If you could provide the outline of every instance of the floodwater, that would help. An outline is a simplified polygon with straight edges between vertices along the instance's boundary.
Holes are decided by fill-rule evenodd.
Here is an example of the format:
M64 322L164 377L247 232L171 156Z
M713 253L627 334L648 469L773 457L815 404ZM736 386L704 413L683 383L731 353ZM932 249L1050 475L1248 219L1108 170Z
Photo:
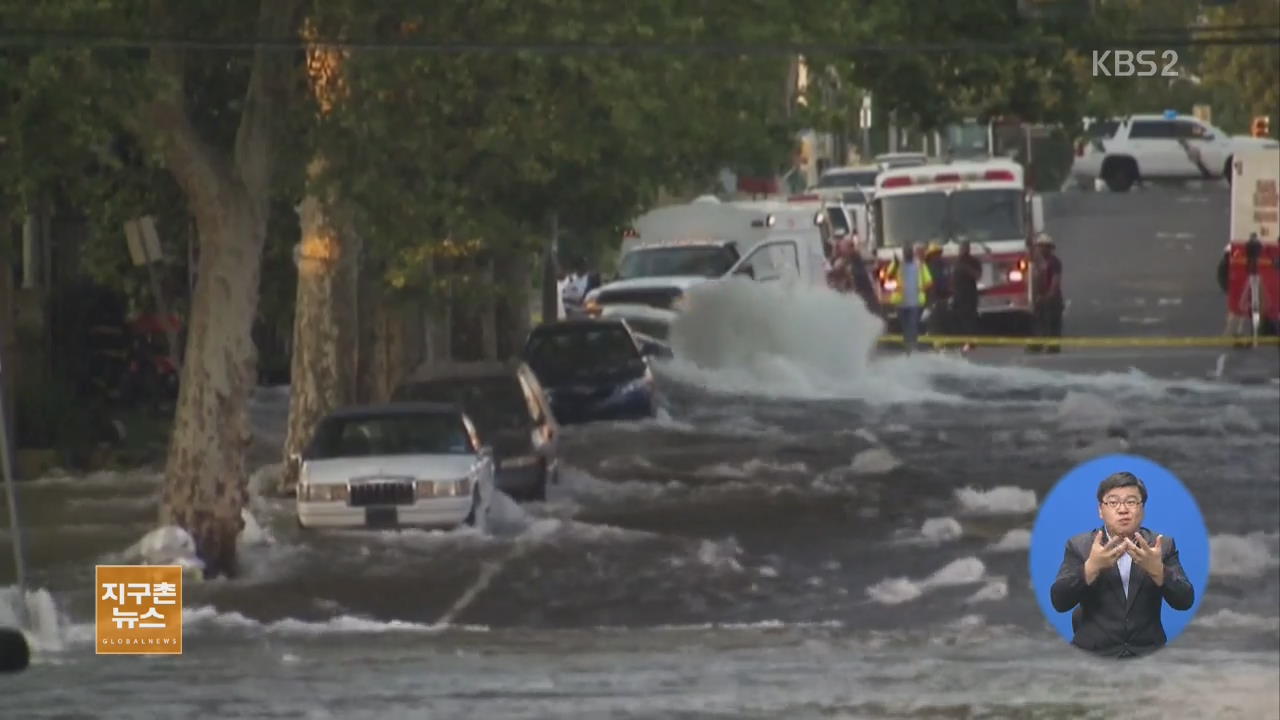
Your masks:
M158 477L153 471L43 478L20 488L31 565L36 665L24 674L3 678L5 718L901 718L1280 717L1276 688L1280 673L1280 451L1279 386L1160 378L1134 371L1099 374L987 365L939 355L867 357L875 323L840 299L822 292L754 306L743 287L729 286L705 298L673 336L683 359L659 370L665 408L657 421L570 428L565 436L569 469L546 503L519 505L498 497L489 531L317 533L297 530L288 501L255 496L243 542L244 578L188 585L185 595L185 653L179 657L98 657L92 651L93 564L130 559L129 548L154 527ZM1026 550L1037 507L1055 481L1078 462L1116 450L1150 457L1175 472L1196 496L1211 532L1211 580L1193 624L1164 651L1117 671L1068 647L1041 615L1030 587ZM287 394L264 387L253 404L264 459L281 437ZM742 333L739 321L774 312L773 333ZM13 621L16 592L0 599L0 625ZM260 467L255 486L276 470Z

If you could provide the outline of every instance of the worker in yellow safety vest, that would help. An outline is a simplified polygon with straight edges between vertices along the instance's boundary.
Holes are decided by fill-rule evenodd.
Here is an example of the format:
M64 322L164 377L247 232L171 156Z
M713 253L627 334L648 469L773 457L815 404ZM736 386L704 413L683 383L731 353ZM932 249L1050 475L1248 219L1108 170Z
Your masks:
M906 244L903 248L902 255L893 259L887 269L887 277L892 282L886 283L891 291L889 301L892 306L896 307L905 349L910 354L916 347L922 310L927 306L929 295L933 287L933 278L923 258L917 258L913 244Z

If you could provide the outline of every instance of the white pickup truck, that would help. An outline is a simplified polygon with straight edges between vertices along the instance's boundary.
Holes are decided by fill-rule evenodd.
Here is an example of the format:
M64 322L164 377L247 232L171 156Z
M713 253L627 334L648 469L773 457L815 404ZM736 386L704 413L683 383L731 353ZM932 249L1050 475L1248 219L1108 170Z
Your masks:
M844 206L815 202L722 202L709 195L688 204L658 208L638 218L624 241L616 278L587 294L584 305L587 315L624 318L638 335L665 341L672 321L679 310L690 287L741 274L762 282L787 278L813 285L826 283L825 226L836 212L848 228Z
M1197 179L1230 179L1231 161L1235 153L1258 148L1280 147L1275 140L1244 135L1230 136L1218 128L1193 116L1167 113L1129 116L1101 124L1111 132L1094 132L1090 138L1078 144L1071 174L1078 186L1090 189L1099 178L1114 192L1126 192L1137 182L1146 180L1175 181Z

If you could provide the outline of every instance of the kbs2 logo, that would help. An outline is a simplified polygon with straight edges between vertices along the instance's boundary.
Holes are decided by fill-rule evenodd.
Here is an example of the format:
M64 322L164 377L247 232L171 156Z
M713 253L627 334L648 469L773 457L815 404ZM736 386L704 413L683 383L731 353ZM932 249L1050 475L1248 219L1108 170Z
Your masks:
M1179 77L1178 64L1178 53L1174 50L1165 50L1159 53L1162 65L1156 62L1157 50L1147 50L1136 51L1128 50L1107 50L1103 51L1093 50L1092 55L1092 77L1149 77L1159 75L1163 77Z
M182 654L182 566L97 565L95 571L95 644L97 654Z

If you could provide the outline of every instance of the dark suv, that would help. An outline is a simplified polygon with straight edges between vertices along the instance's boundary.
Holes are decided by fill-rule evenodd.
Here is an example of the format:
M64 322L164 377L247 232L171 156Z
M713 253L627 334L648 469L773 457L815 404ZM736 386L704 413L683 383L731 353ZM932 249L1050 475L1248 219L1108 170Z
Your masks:
M460 405L476 425L481 441L493 447L497 469L495 482L498 489L517 500L545 500L547 483L555 482L559 466L558 449L559 428L545 392L536 375L523 363L476 362L472 363L448 363L423 366L395 390L392 397L394 401L448 402Z
M647 357L659 353L656 343L641 343L624 320L613 318L567 320L542 324L531 331L523 352L524 360L547 389L557 421L563 425L605 420L632 420L654 417L658 408L653 376Z

